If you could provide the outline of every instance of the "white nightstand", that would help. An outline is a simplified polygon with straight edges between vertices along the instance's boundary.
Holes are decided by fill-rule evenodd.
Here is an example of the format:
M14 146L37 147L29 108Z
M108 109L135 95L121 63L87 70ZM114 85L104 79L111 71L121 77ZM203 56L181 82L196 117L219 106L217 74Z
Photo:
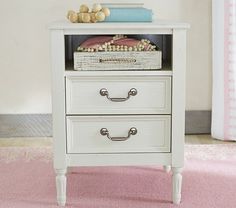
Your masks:
M76 24L61 22L54 23L50 26L51 36L51 49L53 88L53 126L54 148L54 166L56 173L57 199L59 205L66 205L66 173L68 167L79 166L124 165L163 165L167 172L172 168L173 176L173 203L180 204L182 176L181 172L184 162L184 142L185 96L186 42L186 30L190 25L183 23L159 21L152 23L110 23L88 24ZM89 35L96 35L100 34L119 34L147 36L159 44L163 52L163 68L159 70L127 71L74 71L70 64L74 48L77 42ZM114 102L113 97L124 99L124 102Z

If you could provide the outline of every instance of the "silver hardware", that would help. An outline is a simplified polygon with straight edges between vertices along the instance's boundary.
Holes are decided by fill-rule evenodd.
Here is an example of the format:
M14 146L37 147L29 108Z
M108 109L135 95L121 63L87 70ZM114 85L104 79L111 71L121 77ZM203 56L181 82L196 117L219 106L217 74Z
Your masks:
M130 128L130 129L128 133L128 136L124 137L111 137L107 128L103 128L100 130L100 134L104 136L107 136L107 138L113 141L125 141L130 138L131 135L136 135L137 133L137 129L134 127Z
M132 58L100 58L99 61L101 63L109 63L113 64L116 63L118 64L123 63L135 63L136 61L136 59Z
M136 96L137 94L137 90L134 88L130 89L129 93L128 91L128 96L125 98L111 98L110 99L109 94L106 88L102 88L100 91L100 95L102 96L106 96L108 100L109 99L110 101L117 102L123 102L127 100L132 96Z

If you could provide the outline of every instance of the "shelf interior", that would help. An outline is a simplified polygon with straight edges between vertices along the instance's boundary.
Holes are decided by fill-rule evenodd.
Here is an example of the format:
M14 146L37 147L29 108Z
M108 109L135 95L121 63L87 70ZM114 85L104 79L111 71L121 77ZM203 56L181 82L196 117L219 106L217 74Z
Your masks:
M162 52L162 68L156 70L158 71L162 70L167 71L172 70L172 35L158 35L154 34L148 35L138 35L140 34L135 35L131 35L123 34L129 37L131 37L139 40L143 39L147 39L151 41L151 43L156 45ZM80 44L89 38L93 37L98 35L65 35L65 62L66 70L72 71L73 70L73 54L77 49ZM150 70L147 71L153 71L154 69ZM112 33L111 36L113 36Z

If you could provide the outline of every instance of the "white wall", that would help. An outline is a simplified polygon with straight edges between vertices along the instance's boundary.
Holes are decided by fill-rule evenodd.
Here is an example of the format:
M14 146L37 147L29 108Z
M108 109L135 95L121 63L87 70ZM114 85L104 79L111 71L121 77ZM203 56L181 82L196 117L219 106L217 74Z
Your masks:
M0 26L1 26L0 39L0 114L27 113L51 113L51 84L49 42L49 33L47 29L47 24L55 20L63 19L69 9L78 9L80 2L92 3L92 1L62 0L45 0L39 1L26 0L22 1L5 1L1 2L0 13ZM211 0L145 0L146 7L153 8L157 17L163 19L172 19L185 21L191 23L191 28L188 33L188 39L187 84L187 95L186 106L187 110L207 110L211 108ZM102 3L108 1L98 1Z

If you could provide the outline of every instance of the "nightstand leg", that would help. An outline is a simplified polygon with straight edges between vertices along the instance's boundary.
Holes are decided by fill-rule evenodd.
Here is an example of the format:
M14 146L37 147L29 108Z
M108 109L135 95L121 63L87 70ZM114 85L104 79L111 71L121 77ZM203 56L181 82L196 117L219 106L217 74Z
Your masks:
M172 199L174 204L179 204L181 200L181 196L182 180L182 176L181 171L182 173L182 168L172 167L172 174L173 172L172 179Z
M57 197L57 201L59 206L65 206L66 200L66 169L55 169L56 175L56 181Z
M169 173L171 169L171 166L169 165L164 165L163 168L166 173Z

